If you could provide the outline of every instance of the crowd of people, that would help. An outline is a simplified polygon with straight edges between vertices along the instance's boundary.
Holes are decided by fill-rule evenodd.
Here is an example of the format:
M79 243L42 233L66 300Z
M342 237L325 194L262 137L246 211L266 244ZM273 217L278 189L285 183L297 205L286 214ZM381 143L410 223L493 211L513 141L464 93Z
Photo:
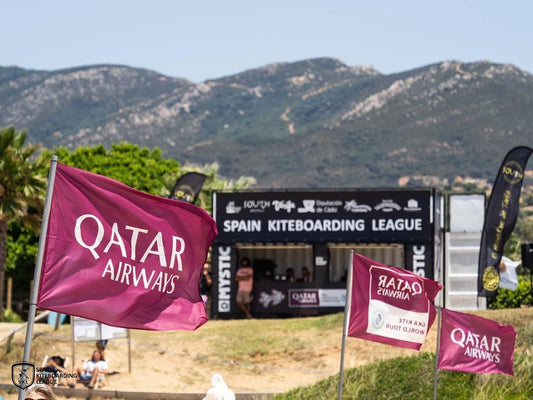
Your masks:
M290 267L286 269L285 276L284 276L280 279L287 282L311 282L313 281L312 276L307 266L303 266L301 270L301 274L298 276L295 275L294 269Z

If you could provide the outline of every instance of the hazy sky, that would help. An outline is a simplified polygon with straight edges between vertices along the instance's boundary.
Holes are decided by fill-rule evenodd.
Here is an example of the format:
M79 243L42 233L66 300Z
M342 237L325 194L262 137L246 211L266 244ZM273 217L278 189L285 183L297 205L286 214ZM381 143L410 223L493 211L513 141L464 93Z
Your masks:
M533 73L533 0L450 0L442 1L418 0L338 0L282 0L255 1L249 0L207 1L199 0L90 0L0 0L0 66L17 66L30 69L49 70L98 64L119 64L150 69L169 76L184 78L197 82L229 75L277 62L289 62L318 57L334 57L350 66L371 65L384 74L407 70L446 60L459 60L465 62L485 60L498 63L511 63L524 70Z

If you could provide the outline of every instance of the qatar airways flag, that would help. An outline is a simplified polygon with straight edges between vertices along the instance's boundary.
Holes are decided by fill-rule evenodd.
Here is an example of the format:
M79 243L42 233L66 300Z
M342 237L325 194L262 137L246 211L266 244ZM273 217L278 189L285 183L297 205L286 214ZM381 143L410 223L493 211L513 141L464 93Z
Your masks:
M436 316L436 312L432 303L442 286L437 282L420 276L412 272L402 269L384 265L354 252L353 259L350 314L348 329L348 336L361 338L394 346L419 350Z
M502 325L494 321L470 314L451 311L443 308L441 310L442 316L438 360L438 369L461 371L473 373L499 373L514 376L513 369L513 358L516 333L513 327Z
M209 246L217 234L215 221L202 209L187 203L160 197L138 191L111 179L58 163L53 188L47 234L45 240L37 307L98 321L108 325L127 328L155 330L196 329L207 321L205 307L199 293L199 279Z

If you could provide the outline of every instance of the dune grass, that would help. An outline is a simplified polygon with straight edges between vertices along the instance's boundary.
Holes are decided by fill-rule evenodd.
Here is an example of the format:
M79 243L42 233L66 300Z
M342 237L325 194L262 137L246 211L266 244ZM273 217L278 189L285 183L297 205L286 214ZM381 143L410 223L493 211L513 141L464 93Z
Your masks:
M533 399L533 322L522 309L496 311L477 311L476 314L488 318L496 318L499 323L513 326L517 332L514 357L514 377L497 374L475 374L453 371L437 370L437 400L522 400ZM424 352L408 357L399 357L344 371L342 394L342 400L420 400L433 399L435 379L435 353ZM310 386L301 387L273 397L272 400L334 400L338 399L339 375L337 374Z
M342 400L420 400L433 399L435 378L435 355L430 353L422 353L415 356L397 358L361 367L344 371L342 395ZM450 371L439 370L437 376L437 399L470 400L522 400L533 399L533 357L526 355L518 355L515 359L514 369L515 378L504 375L481 375ZM298 388L287 393L275 396L270 400L336 400L338 396L338 375L324 380L312 386Z
M153 370L161 370L160 381L144 390L151 391L169 391L161 388L160 383L168 381L167 367L190 363L194 372L214 366L221 369L229 382L260 377L266 380L275 374L298 384L284 387L295 388L275 396L272 400L336 400L338 392L338 373L343 313L327 315L303 318L241 320L212 320L196 331L172 331L164 332L132 331L133 361L135 366L150 362ZM426 346L426 351L416 352L410 351L400 352L397 348L358 339L348 338L346 356L356 364L345 363L343 393L342 399L381 399L424 400L433 398L435 366L434 344ZM510 400L533 399L533 308L475 311L477 315L514 327L517 333L515 346L514 367L515 378L496 374L475 374L438 370L437 399ZM70 354L70 326L64 324L57 332L45 324L38 324L33 342L31 359L40 362L46 353ZM17 334L8 351L4 350L0 356L3 383L10 383L8 366L22 358L23 334ZM123 376L127 379L125 371L127 341L116 340L111 347L115 365L123 360L122 370L118 365L114 383ZM197 379L190 385L197 390L204 390L208 377L196 378L196 373L192 375L181 374L180 379ZM89 354L94 343L77 343L77 354ZM262 390L271 393L280 393L265 383ZM357 363L362 357L365 350L368 363ZM305 375L314 377L303 384ZM435 330L431 335L435 343Z

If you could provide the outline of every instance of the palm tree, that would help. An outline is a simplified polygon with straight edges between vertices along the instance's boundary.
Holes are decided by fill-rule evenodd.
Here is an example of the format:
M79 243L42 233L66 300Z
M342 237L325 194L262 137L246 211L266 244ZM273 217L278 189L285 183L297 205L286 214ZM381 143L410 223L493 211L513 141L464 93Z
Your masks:
M37 171L44 170L45 159L36 158L35 154L40 147L36 145L25 145L27 131L16 131L14 127L0 129L0 320L3 319L4 312L3 307L5 273L7 250L8 223L11 219L20 218L22 222L37 228L42 214L43 195L46 181Z

